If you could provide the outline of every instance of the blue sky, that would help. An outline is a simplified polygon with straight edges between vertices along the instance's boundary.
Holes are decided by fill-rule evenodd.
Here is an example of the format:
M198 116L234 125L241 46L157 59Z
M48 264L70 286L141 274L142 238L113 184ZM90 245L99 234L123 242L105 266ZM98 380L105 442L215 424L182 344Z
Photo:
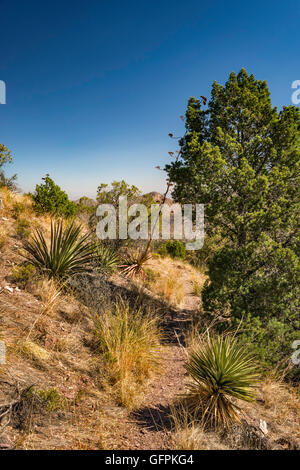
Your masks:
M0 4L1 21L0 42L0 79L7 83L7 105L0 105L0 141L12 150L15 163L7 168L7 173L17 172L20 186L24 191L32 190L46 173L50 173L54 180L74 198L85 195L94 197L99 183L123 179L145 191L164 189L164 174L155 169L156 164L163 166L169 160L168 151L175 149L175 143L169 139L168 132L181 136L185 128L179 116L184 114L189 96L209 95L213 79L223 84L231 70L238 71L243 67L258 78L267 80L271 91L273 104L280 107L291 103L291 82L300 78L299 59L300 1L205 1L152 1L78 0L26 1L2 0Z

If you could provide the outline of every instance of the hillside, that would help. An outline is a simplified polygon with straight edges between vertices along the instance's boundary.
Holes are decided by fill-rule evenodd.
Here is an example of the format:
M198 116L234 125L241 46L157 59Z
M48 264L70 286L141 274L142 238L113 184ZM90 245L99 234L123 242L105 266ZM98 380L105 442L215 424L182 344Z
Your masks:
M0 364L0 449L259 449L300 449L299 390L270 374L260 380L257 397L254 402L241 404L240 421L228 430L208 429L188 418L184 410L176 407L178 396L185 391L189 380L186 370L187 354L195 339L194 334L197 324L206 325L207 319L201 316L201 290L207 275L186 261L154 255L146 264L146 278L130 280L117 271L110 275L93 274L76 283L75 279L68 287L43 277L36 277L18 268L24 260L22 256L24 243L37 227L43 229L49 240L50 216L35 214L30 198L0 189L3 205L0 209L0 338L6 345L6 364ZM149 363L137 378L135 361L140 361L142 357L134 356L126 377L121 380L112 375L105 354L101 351L96 333L100 303L103 312L111 310L116 301L122 308L137 309L156 318L159 342L156 346L155 367Z

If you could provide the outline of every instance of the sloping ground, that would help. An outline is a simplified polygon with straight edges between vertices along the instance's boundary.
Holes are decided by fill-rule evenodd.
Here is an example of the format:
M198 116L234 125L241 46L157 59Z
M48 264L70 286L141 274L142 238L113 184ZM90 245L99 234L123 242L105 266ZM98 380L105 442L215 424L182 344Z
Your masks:
M188 333L192 316L198 311L200 299L194 293L194 281L203 285L205 277L197 272L190 266L185 266L183 262L169 259L153 259L147 264L156 272L169 278L173 276L185 283L185 291L179 307L171 306L171 313L168 317L166 325L167 339L163 353L163 367L160 375L149 384L142 403L140 407L127 417L126 430L117 446L111 444L113 449L151 449L155 450L168 449L300 449L300 408L299 391L291 389L285 384L270 378L264 379L258 392L258 398L255 403L244 404L241 424L237 424L231 431L226 433L208 432L192 428L184 423L182 425L174 424L174 403L179 395L185 390L188 378L185 370L186 356L185 349L182 345L185 339L185 335L180 335L183 331ZM130 287L130 283L123 279L119 278L114 281L119 285ZM266 432L264 426L266 422Z
M121 296L135 296L142 295L162 318L165 335L161 353L162 362L159 374L151 378L146 385L139 407L133 413L118 405L107 387L103 387L103 364L95 346L93 331L94 327L87 308L72 295L61 295L55 310L45 311L45 302L39 292L18 287L11 275L12 268L22 260L19 251L22 244L16 234L16 220L12 211L7 209L0 211L0 222L4 241L0 248L0 340L4 341L7 349L6 364L0 364L0 448L35 449L165 449L186 447L194 448L296 448L299 444L299 396L289 387L270 379L263 381L257 403L244 406L246 417L242 426L237 426L231 434L203 433L199 430L177 429L175 434L170 421L171 406L177 395L185 389L187 378L185 373L184 330L188 328L195 310L199 310L200 300L199 293L204 277L185 263L168 259L152 259L148 266L154 273L144 289L139 285L115 275L111 280L111 284ZM49 223L48 218L38 218L25 207L24 211L33 223L46 227ZM258 429L261 420L266 421L268 432L266 436ZM180 287L180 295L175 295ZM172 282L166 283L164 277Z

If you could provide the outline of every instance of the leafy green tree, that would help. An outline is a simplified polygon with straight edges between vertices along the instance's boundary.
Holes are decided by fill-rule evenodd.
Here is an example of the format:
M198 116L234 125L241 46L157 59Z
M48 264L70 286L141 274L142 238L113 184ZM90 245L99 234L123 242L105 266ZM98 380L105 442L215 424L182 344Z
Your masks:
M0 144L0 168L6 163L8 163L12 162L11 151L8 149L2 144Z
M16 174L9 178L6 177L4 172L1 168L7 163L12 163L12 160L11 151L6 147L2 144L0 144L0 187L6 187L12 191L16 190L16 182L17 176Z
M296 333L298 327L300 271L299 258L299 168L300 112L296 106L286 106L280 111L272 106L267 82L258 80L243 69L237 74L231 73L225 86L213 83L210 103L205 107L206 99L189 98L186 116L186 133L180 140L180 160L165 166L169 177L175 184L173 198L182 203L205 203L206 226L209 231L216 227L226 243L218 249L209 262L210 283L206 284L203 294L204 307L207 311L218 312L227 308L233 317L238 319L255 315L266 322L273 317L286 324Z
M70 201L66 193L57 185L54 182L50 177L48 173L42 180L45 181L41 184L36 186L35 192L32 196L34 203L34 208L39 212L47 212L53 215L58 216L70 217L75 216L77 211L77 207L74 202Z

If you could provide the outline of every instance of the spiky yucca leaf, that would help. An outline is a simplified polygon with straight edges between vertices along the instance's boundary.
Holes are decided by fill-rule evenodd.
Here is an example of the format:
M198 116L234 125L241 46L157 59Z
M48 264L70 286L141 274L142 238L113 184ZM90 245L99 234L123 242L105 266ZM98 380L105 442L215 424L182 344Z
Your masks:
M47 245L43 232L38 228L32 238L32 240L25 243L24 247L27 253L24 257L40 271L46 274L50 278L64 278L79 273L90 271L90 264L94 258L94 244L89 241L89 234L82 235L82 230L80 226L76 226L74 221L65 228L62 221L51 222L51 229L50 246Z
M108 247L106 247L101 244L97 243L95 249L95 261L97 266L101 269L107 272L112 272L117 268L119 260L117 253L115 251Z
M198 411L202 416L205 421L212 425L222 425L227 427L234 421L240 419L237 412L240 408L233 400L253 401L255 398L255 389L259 375L257 366L252 355L247 352L244 345L240 345L235 338L228 336L221 336L214 338L208 337L207 342L200 341L199 344L190 354L187 370L193 381L186 397L193 412Z

